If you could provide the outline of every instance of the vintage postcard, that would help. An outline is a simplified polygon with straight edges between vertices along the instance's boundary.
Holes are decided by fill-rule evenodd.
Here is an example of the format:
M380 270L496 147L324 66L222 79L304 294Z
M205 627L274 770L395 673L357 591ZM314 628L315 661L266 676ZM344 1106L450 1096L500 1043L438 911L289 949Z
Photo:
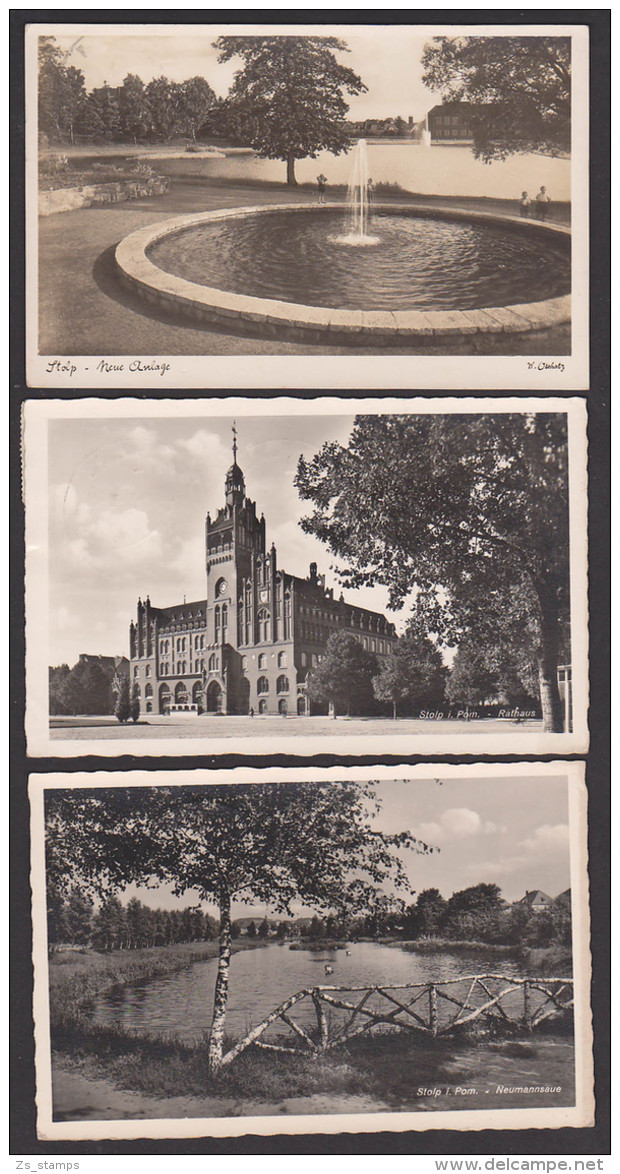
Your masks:
M342 400L119 400L28 401L24 413L26 523L27 737L30 755L294 754L563 753L587 750L586 410L576 399Z
M26 27L27 245L27 380L30 388L70 388L367 389L580 391L588 388L588 266L589 114L588 27L580 24L436 25L84 24L31 24Z
M533 764L212 771L40 774L30 780L38 1136L46 1140L459 1129L463 1130L582 1127L594 1123L585 785L582 763Z

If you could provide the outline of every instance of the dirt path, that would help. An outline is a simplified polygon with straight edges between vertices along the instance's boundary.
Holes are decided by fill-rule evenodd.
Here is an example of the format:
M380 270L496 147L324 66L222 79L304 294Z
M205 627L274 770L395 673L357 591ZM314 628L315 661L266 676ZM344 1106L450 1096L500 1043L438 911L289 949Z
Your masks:
M200 1119L251 1116L372 1113L391 1109L387 1103L369 1096L358 1096L339 1094L316 1094L306 1097L287 1098L277 1102L247 1101L239 1098L178 1096L159 1098L120 1089L106 1079L94 1079L60 1066L56 1062L53 1077L54 1121L113 1120L135 1119L140 1120L189 1118Z

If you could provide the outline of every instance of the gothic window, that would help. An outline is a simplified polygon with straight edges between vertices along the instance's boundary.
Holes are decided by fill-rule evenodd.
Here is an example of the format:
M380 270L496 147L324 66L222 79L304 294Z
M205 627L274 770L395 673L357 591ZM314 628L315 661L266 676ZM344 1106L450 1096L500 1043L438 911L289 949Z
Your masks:
M260 642L266 642L270 640L270 619L269 612L265 609L261 609L258 614L258 638Z
M133 692L134 696L139 697L141 696L141 692L140 685L136 683L137 684L134 684Z
M225 642L227 638L228 612L228 608L226 604L222 604L222 641Z
M243 655L242 660L242 670L247 673L248 667L248 657Z
M220 637L220 626L221 620L220 605L216 605L214 614L215 618L215 641L219 643Z
M151 675L151 666L147 665L145 669L145 674L148 679Z
M267 669L267 657L265 653L260 653L258 659L258 665L259 669Z
M139 674L139 668L140 667L136 666L134 668L134 678L137 678Z
M258 694L267 694L269 691L269 684L268 679L264 676L258 677L257 686L257 690Z
M217 671L218 667L218 656L213 652L209 658L208 667L209 665L209 671Z
M288 662L287 653L283 651L278 653L278 667L282 668L283 667L287 667Z
M289 681L287 677L283 674L277 677L276 690L278 694L289 693Z
M151 684L150 683L146 685L145 690L145 697L148 698L153 696L153 688Z
M307 665L307 656L305 652L301 652L301 663L302 667L306 667Z

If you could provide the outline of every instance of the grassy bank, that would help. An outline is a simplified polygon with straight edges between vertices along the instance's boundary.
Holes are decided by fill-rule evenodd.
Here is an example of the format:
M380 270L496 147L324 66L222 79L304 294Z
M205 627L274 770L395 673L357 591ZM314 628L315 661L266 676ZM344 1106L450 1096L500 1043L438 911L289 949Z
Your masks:
M72 950L52 954L49 961L50 1018L53 1038L68 1032L73 1036L76 1031L89 1027L89 1007L93 1000L127 987L135 986L189 967L194 963L216 958L219 950L218 940L132 950L119 950L103 953L87 950ZM260 942L233 942L232 952L260 947Z
M518 959L531 975L553 975L569 978L572 974L572 955L570 949L559 945L542 948L527 947L519 944L502 944L444 939L439 938L408 941L383 940L382 944L399 947L408 952L428 954L446 952L466 957L468 954L502 956L508 959Z

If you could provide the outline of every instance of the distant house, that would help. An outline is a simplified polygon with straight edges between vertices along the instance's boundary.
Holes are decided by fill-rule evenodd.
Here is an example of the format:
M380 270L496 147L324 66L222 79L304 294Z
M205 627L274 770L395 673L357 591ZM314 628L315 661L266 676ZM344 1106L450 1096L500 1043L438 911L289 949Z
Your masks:
M554 900L541 890L534 890L530 891L526 891L525 895L518 901L514 903L518 906L523 905L533 912L542 912L554 906Z
M432 142L473 142L473 137L470 126L470 118L473 107L469 102L451 101L436 105L428 112L427 119Z
M554 904L557 906L569 912L571 911L571 889L569 888L556 896Z

